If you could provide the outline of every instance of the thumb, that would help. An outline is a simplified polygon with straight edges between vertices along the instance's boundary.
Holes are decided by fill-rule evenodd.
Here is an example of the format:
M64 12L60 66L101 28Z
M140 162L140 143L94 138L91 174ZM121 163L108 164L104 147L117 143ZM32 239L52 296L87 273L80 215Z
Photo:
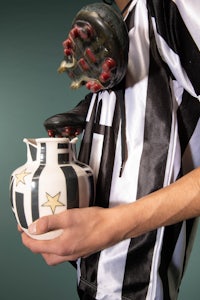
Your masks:
M34 235L46 233L55 229L58 225L58 220L59 220L56 215L49 215L51 216L47 216L41 217L42 218L36 220L36 221L29 225L28 229L29 233Z

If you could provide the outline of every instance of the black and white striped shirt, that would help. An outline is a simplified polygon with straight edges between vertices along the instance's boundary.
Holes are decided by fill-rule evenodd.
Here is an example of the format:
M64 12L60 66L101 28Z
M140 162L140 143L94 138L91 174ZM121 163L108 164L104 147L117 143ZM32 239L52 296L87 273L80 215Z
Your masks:
M122 176L119 176L122 156L121 139L121 117L120 104L115 92L104 91L93 95L87 117L87 123L80 153L80 158L91 166L95 172L97 183L96 206L111 207L123 203L129 203L164 186L168 185L187 172L200 165L200 124L199 120L200 112L200 78L199 74L200 64L200 4L199 0L133 0L126 18L130 38L129 61L126 79L125 97L126 143L128 155ZM79 289L84 291L92 297L101 300L141 300L146 299L151 300L176 299L180 283L187 260L195 230L195 220L189 220L172 226L164 227L133 239L123 241L116 245L104 250L78 262Z

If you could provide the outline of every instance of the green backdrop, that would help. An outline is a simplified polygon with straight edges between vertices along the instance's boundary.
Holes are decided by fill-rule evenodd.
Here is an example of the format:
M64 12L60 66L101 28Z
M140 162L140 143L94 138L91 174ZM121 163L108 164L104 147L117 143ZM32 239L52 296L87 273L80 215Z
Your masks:
M0 8L0 140L0 279L0 300L7 300L19 299L24 300L65 300L77 300L76 287L76 274L72 266L67 263L52 267L46 265L40 255L35 255L30 252L21 244L20 235L17 230L15 220L11 210L9 196L9 178L12 171L26 161L26 147L22 141L24 137L45 137L46 133L43 127L43 121L48 117L56 113L63 112L71 108L83 98L86 92L83 88L77 91L73 91L69 87L70 82L66 75L57 73L57 69L63 57L62 41L66 38L73 18L78 10L84 5L95 1L83 0L70 1L64 0L2 0ZM199 300L200 287L198 283L200 273L199 238L198 234L187 271L184 279L179 300Z

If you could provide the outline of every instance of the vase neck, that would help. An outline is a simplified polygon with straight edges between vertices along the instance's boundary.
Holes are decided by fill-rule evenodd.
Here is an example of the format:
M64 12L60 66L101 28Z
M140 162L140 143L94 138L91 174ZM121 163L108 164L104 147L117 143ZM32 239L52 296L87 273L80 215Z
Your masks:
M70 163L75 160L75 144L67 143L61 143L57 142L53 143L51 142L47 142L45 143L40 143L40 147L39 145L40 150L38 155L38 159L39 159L41 164L45 164L49 163L53 164L60 164L58 165L66 164Z

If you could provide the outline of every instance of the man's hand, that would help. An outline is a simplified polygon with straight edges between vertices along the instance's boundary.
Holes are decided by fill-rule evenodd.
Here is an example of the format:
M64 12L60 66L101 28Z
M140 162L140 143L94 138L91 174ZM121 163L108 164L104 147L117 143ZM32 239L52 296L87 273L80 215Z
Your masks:
M119 226L115 223L116 221L113 213L113 209L105 209L97 207L89 207L91 208L73 209L67 210L59 214L42 217L32 224L30 225L29 230L30 234L42 234L57 229L62 229L63 231L59 237L51 240L37 240L30 237L22 231L22 243L33 252L42 254L43 257L48 265L55 265L67 261L77 260L80 257L84 257L117 243L120 239L117 232L118 232Z

